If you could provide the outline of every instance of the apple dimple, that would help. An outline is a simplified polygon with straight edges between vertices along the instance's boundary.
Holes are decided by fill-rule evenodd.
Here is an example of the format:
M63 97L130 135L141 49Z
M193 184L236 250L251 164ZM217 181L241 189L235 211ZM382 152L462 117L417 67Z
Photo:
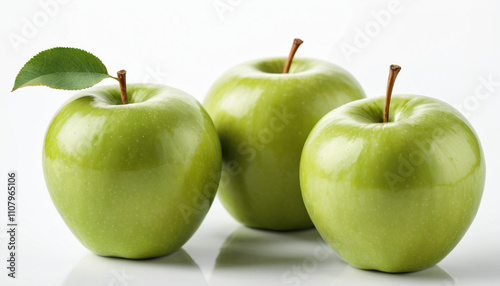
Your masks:
M432 102L425 102L427 97L416 95L394 95L392 99L391 109L392 111L387 122L383 123L384 101L384 97L378 97L367 99L363 102L351 102L331 112L344 113L344 116L338 117L357 124L374 124L384 128L391 125L391 123L409 121L426 118L426 116L431 116L430 110L440 110L448 112L454 112L450 109L445 109L436 102L436 100Z
M288 74L284 74L283 71L284 65L285 67L286 58L275 58L259 61L258 61L253 65L255 69L263 73L280 74L284 76L291 74L296 74L304 72L310 70L311 67L309 63L303 59L299 58L294 59L294 63L290 68Z
M96 87L90 90L81 92L75 96L78 97L89 97L93 100L93 104L95 107L106 108L131 108L129 107L145 104L153 104L154 101L161 101L161 96L157 96L162 93L163 89L161 85L130 84L127 91L128 97L128 103L123 105L119 87L115 86L106 86Z

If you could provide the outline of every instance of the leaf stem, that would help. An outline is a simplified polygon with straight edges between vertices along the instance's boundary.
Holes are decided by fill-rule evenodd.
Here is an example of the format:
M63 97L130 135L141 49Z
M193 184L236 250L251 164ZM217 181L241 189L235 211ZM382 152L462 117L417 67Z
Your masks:
M117 77L119 82L122 101L122 102L124 105L128 103L128 99L126 89L126 72L125 70L121 70L117 72Z
M293 59L296 52L299 47L303 42L301 39L295 38L288 58L286 62L285 66L283 70L283 73L288 73Z
M383 121L384 123L388 122L389 116L389 110L392 93L393 88L396 78L398 74L401 69L401 67L397 65L391 65L390 68L388 81L387 86L385 103L383 117Z

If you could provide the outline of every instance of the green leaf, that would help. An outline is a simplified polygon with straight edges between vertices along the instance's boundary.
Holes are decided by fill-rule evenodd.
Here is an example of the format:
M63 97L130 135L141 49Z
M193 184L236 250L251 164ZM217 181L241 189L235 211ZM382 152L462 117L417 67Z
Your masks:
M80 49L63 47L57 47L40 52L28 61L20 71L17 76L12 91L22 87L44 85L52 88L70 90L77 90L87 88L92 86L104 79L110 77L105 66L97 57L90 53Z

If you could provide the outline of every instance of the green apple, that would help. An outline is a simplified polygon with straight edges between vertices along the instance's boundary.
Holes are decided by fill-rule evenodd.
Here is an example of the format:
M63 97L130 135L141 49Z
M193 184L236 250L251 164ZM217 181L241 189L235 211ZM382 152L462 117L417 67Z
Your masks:
M145 84L131 84L127 86L129 102L122 104L119 85L96 87L80 92L58 111L48 129L43 150L43 168L47 186L54 203L65 222L78 239L88 248L99 255L139 259L164 255L179 249L194 233L204 218L214 198L220 177L221 159L220 143L212 121L202 106L191 96L177 89L161 85Z
M391 109L387 122L383 122L385 105L383 97L366 99L347 104L329 113L319 121L310 134L304 146L300 166L301 189L305 204L314 224L322 236L343 259L355 267L390 272L406 272L420 270L438 263L454 248L465 233L475 217L483 191L485 176L485 163L480 143L471 125L459 112L449 105L436 99L415 95L399 95L392 98Z
M298 58L293 60L289 73L282 73L286 58L269 58L244 63L230 69L215 82L204 101L204 105L212 118L221 141L223 161L223 176L219 188L219 198L227 210L236 220L250 227L277 230L292 230L313 227L301 197L299 178L299 165L302 148L308 134L320 118L331 110L348 102L365 97L364 93L356 80L345 70L331 63L315 59Z

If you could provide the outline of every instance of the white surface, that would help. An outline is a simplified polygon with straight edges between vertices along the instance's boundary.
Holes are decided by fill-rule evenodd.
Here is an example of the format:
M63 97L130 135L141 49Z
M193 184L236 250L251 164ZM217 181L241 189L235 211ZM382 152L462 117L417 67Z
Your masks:
M500 122L500 9L498 1L404 1L380 24L375 24L376 18L392 1L260 1L238 0L156 1L76 1L68 0L2 1L0 5L0 135L0 174L3 190L6 171L15 169L19 172L20 225L19 240L20 250L18 280L7 279L4 262L0 263L0 285L351 285L428 285L497 285L500 281L500 228L499 224ZM170 256L148 261L130 261L97 257L84 248L69 231L53 206L44 183L40 158L44 133L54 113L73 92L51 90L43 87L25 88L10 94L16 73L29 58L41 50L56 46L80 47L92 52L101 58L111 72L126 68L129 82L161 82L184 90L201 100L214 80L230 66L255 58L287 55L294 36L305 40L297 55L325 59L345 67L360 81L369 97L384 94L389 64L396 63L403 67L395 86L394 93L412 93L433 96L456 106L462 106L481 139L487 162L487 179L482 203L474 223L460 243L438 266L417 273L394 275L358 270L347 265L329 251L325 257L315 257L315 249L324 246L314 230L294 233L275 233L252 230L239 226L216 200L206 219L198 231L182 250ZM5 261L7 254L4 228L6 216L6 194L0 193L0 260ZM348 44L357 48L357 53L347 58L339 48ZM355 45L356 34L368 27L371 36ZM19 45L13 45L9 39L16 36L25 38ZM45 11L39 3L60 3ZM230 9L221 14L216 11L216 5ZM27 20L34 25L30 30ZM494 85L483 85L490 80Z

